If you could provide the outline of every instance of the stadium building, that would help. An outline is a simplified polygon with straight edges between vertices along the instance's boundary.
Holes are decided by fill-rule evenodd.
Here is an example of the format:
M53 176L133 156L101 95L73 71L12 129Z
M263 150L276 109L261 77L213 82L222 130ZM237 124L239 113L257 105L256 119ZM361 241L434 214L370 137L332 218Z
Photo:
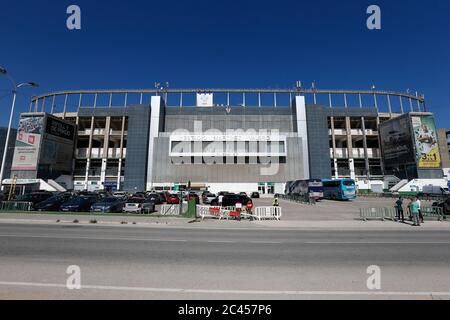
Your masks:
M292 89L180 89L69 91L50 93L32 99L29 112L21 114L21 120L44 117L45 139L53 141L52 148L49 143L46 152L40 146L31 160L37 162L32 166L13 164L13 175L18 179L62 179L56 175L64 176L65 186L77 190L100 190L104 189L134 191L170 189L177 189L190 183L193 189L217 191L259 191L263 194L283 193L286 181L314 178L352 178L358 180L383 180L386 174L383 162L379 130L381 124L407 114L428 115L424 98L415 94L371 90L361 91L303 89L299 87ZM437 171L435 166L412 174L442 179L442 167ZM68 148L71 131L71 125L76 131L72 149ZM61 164L70 157L71 170ZM49 153L55 154L55 163L49 162ZM42 152L47 156L44 164L40 163L43 158ZM48 118L53 123L49 129Z

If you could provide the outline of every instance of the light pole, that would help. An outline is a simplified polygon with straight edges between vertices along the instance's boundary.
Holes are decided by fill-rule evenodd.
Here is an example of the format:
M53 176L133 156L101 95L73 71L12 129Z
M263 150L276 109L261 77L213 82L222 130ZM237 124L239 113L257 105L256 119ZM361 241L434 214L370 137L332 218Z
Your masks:
M17 90L22 87L28 86L33 87L38 87L39 85L33 82L29 82L17 84L14 79L10 76L5 68L0 67L0 75L4 75L11 81L13 88L13 100L11 108L10 116L6 139L5 141L4 152L2 157L2 161L0 171L0 190L2 190L3 175L4 175L6 159L7 157L8 147L10 136L11 129L14 113L17 95Z

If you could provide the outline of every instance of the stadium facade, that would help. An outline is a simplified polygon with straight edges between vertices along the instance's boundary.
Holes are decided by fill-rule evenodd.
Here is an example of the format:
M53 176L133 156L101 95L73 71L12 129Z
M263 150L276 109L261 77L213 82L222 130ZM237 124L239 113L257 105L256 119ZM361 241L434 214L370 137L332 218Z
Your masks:
M294 88L285 90L265 89L184 89L69 91L46 94L32 99L29 112L21 114L22 119L47 116L75 126L76 132L73 147L72 171L64 173L75 190L90 190L107 189L132 191L174 189L190 184L193 189L208 189L212 191L259 191L264 194L283 193L286 181L314 178L351 178L359 180L382 180L387 174L384 167L379 130L381 124L407 114L428 115L424 98L415 94L369 90L365 91L328 90ZM48 168L44 172L16 170L12 173L17 179L28 178L46 179L48 172L62 172ZM416 171L417 178L442 178L442 170L435 167Z

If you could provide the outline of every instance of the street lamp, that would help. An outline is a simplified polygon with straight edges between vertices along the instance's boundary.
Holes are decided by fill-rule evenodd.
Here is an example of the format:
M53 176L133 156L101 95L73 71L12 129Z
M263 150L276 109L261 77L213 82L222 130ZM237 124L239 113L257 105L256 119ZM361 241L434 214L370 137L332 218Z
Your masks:
M11 129L14 113L17 95L17 89L27 86L36 87L40 86L34 82L28 82L17 84L13 78L9 75L7 69L0 67L0 75L4 75L10 80L13 87L13 100L10 115L9 123L5 143L1 166L0 171L0 190L2 189L3 175L4 175L6 158L7 158L8 147Z

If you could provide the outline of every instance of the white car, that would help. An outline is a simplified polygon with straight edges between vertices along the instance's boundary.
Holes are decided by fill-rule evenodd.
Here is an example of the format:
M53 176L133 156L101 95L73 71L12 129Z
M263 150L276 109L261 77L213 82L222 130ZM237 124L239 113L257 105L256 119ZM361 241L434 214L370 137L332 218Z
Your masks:
M203 203L206 204L211 204L212 201L218 197L214 194L206 194L204 198L203 199Z

